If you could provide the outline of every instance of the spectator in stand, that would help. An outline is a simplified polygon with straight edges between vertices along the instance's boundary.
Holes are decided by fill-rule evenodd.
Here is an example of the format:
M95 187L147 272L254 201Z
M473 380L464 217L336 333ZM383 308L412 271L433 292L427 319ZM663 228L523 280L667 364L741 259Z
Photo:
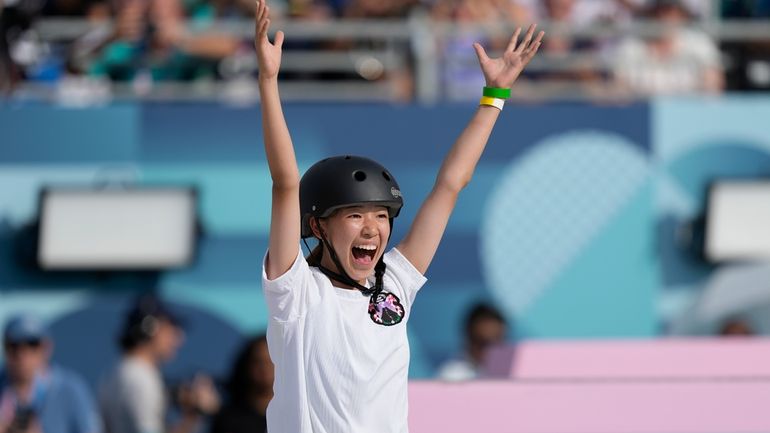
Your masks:
M525 78L542 83L548 83L548 92L568 97L573 95L567 92L589 93L600 93L604 87L601 83L602 75L597 66L597 57L601 48L605 42L595 37L578 37L563 32L588 27L603 21L608 22L616 20L621 9L614 0L515 0L527 10L528 20L535 22L546 22L557 26L543 45L544 59L550 59L559 68L547 70L532 68L525 74ZM536 98L540 94L545 94L546 89L521 86L520 91L522 96Z
M443 95L450 100L473 100L479 97L479 89L485 85L484 77L479 73L474 52L470 48L474 42L478 42L495 50L499 50L505 47L506 40L494 40L476 32L466 30L454 34L450 34L440 42L438 49L441 63ZM492 25L525 22L525 11L517 5L506 0L437 0L432 9L431 13L434 20L446 22L451 21L461 26L485 23Z
M3 334L3 342L5 354L5 366L0 372L0 433L101 433L101 424L93 399L84 382L72 372L60 367L48 365L53 348L53 343L46 327L38 318L27 314L13 317L7 324Z
M266 429L266 412L268 404L273 396L274 367L269 354L265 335L261 335L247 341L236 358L226 385L228 393L227 403L214 419L212 426L211 433L264 433Z
M36 60L39 45L36 34L32 30L33 24L39 12L40 6L37 2L20 0L0 0L0 97L9 94L15 89L19 82L25 78L25 71L29 64ZM20 45L25 49L19 50Z
M90 74L100 76L105 75L114 80L129 81L138 79L144 82L161 81L186 81L205 78L211 79L216 76L216 68L220 60L236 52L241 42L236 36L205 30L212 22L218 10L204 1L184 2L180 0L118 0L115 32L104 45L90 66ZM192 33L185 25L185 20L190 20L196 31Z
M512 0L518 5L526 10L527 20L538 21L552 21L582 28L595 24L601 21L614 21L626 13L626 7L622 4L629 1L633 5L636 0Z
M181 417L175 424L167 427L166 418L168 409L167 394L160 370L160 366L175 356L184 336L180 320L167 305L154 296L146 296L139 299L126 318L120 342L123 353L122 359L101 386L99 398L107 433L194 433L202 426L206 416L215 413L219 408L219 398L211 380L205 376L199 376L191 383L180 387L179 394L175 396L180 407Z
M607 1L615 1L620 8L625 10L625 12L620 11L619 15L624 19L631 19L644 13L645 9L650 7L656 0L604 0ZM692 15L692 19L702 20L711 17L715 11L713 10L714 2L701 0L682 0L683 5L687 8Z
M613 70L614 78L621 93L639 96L692 94L702 93L717 94L724 89L724 77L719 52L713 40L703 33L684 27L693 16L681 0L654 0L645 11L644 17L656 20L665 25L665 29L655 37L644 39L636 37L629 38L620 43L615 54Z
M504 316L493 306L483 303L479 303L469 310L465 323L465 345L463 355L459 358L448 361L439 368L438 376L440 379L454 381L475 379L479 377L488 349L505 341L507 326Z

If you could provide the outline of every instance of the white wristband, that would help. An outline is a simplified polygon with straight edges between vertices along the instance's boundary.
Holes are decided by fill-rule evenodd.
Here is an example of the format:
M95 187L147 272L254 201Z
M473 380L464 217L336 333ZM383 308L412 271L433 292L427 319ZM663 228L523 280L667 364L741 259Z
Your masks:
M483 105L493 106L501 111L502 111L504 104L504 100L499 98L495 98L486 96L483 96L478 104Z

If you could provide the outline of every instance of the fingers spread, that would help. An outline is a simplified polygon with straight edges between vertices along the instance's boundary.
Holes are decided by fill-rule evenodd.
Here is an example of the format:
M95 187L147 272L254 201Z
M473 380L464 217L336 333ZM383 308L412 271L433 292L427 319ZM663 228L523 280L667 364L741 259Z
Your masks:
M537 41L532 44L532 48L526 52L525 57L525 61L528 62L534 57L538 50L541 44L541 42Z
M489 59L483 47L478 43L474 43L472 48L474 48L478 58L481 63L488 61Z
M515 52L520 53L529 46L530 43L536 27L536 24L531 24L523 40L516 49Z
M256 0L255 19L255 36L259 39L262 35L262 29L264 22L265 8L265 4L264 0Z
M266 4L263 0L257 0L257 5L255 13L255 15L257 23L259 23L263 18L264 13Z
M259 37L267 37L267 33L269 26L270 23L270 19L264 19L261 23L259 35L261 36Z
M506 51L512 51L515 49L521 30L520 26L519 28L518 26L511 38L506 48Z
M532 45L539 44L542 40L545 34L545 32L544 31L540 31L537 36Z

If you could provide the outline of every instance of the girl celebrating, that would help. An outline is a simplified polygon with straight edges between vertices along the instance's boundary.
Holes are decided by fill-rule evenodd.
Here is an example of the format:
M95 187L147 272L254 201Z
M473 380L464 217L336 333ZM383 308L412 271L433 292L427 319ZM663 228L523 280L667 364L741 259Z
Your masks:
M402 207L402 193L393 175L381 165L364 157L344 156L328 158L316 163L300 178L290 135L283 116L277 83L284 33L277 31L273 44L267 39L270 11L264 0L257 0L255 42L259 64L259 81L265 149L273 184L269 249L263 264L263 288L269 309L268 346L275 368L274 396L267 410L268 429L271 433L338 432L407 432L407 379L409 355L406 326L416 293L426 280L424 274L434 256L460 191L468 184L512 84L537 51L543 37L532 25L519 43L520 28L516 30L501 58L489 58L480 44L473 44L486 82L480 106L443 161L432 191L420 208L405 238L394 248L385 253L393 222ZM314 236L320 242L306 259L301 253L300 240Z

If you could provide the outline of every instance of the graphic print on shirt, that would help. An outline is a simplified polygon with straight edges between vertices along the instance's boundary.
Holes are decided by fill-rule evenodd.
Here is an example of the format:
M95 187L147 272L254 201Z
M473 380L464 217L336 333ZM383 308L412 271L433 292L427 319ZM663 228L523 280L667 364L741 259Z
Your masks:
M368 310L370 317L374 323L385 326L390 326L395 325L401 322L405 313L405 309L396 295L392 293L383 291L377 291L371 296Z

